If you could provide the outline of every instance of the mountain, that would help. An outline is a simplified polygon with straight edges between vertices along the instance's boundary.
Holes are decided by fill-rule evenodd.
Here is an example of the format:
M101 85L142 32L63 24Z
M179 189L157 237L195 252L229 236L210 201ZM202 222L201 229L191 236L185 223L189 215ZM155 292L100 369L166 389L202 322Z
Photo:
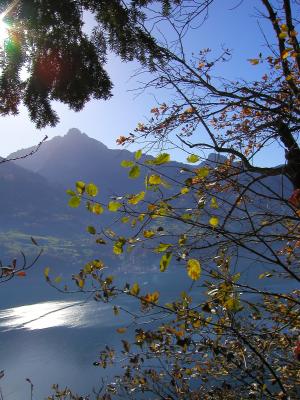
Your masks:
M109 149L102 143L89 137L77 129L73 128L63 137L56 137L44 143L40 149L33 155L24 159L15 161L15 164L31 171L39 174L45 178L51 183L59 184L66 189L74 186L75 182L79 180L87 182L93 182L100 187L101 193L112 194L128 189L128 185L132 191L139 188L141 184L140 179L128 181L128 171L120 166L120 162L125 159L133 159L133 154L126 150L117 150ZM34 147L18 151L10 155L10 159L22 156L31 152Z
M134 160L134 154L124 149L118 150L109 149L102 143L73 128L64 137L56 137L45 142L36 153L28 157L0 165L0 183L3 188L0 199L0 232L10 238L6 242L11 245L13 239L20 241L17 233L23 233L27 235L40 235L43 242L49 249L49 254L63 257L68 253L68 262L78 262L79 258L78 248L87 257L91 257L95 248L93 241L87 242L86 226L95 225L99 229L109 226L113 221L111 213L106 212L97 220L83 207L72 211L67 205L68 200L65 190L74 187L75 181L93 182L100 188L100 197L107 203L107 196L123 195L125 192L134 194L143 190L146 170L142 169L140 177L136 179L128 179L128 169L120 167L121 160ZM262 194L272 197L283 190L289 193L290 187L282 177L268 177L249 186L249 194L252 190L252 200L247 208L250 212L258 209L265 213L265 205L257 194ZM166 173L172 185L171 189L162 189L171 193L178 192L175 182L182 181L181 188L186 177L185 173L177 173L180 168L188 166L175 162L171 162L164 166L157 167L157 171ZM236 195L225 192L218 195L221 205L218 210L208 210L221 218L229 211ZM181 207L183 211L188 208L197 206L197 196L182 196L174 201L175 207ZM242 212L235 208L230 224L238 232L246 231L249 227L241 220ZM208 165L213 168L217 164L226 160L224 156L212 154L200 165ZM242 173L237 180L246 186L252 180L255 174ZM9 158L21 157L33 151L33 147L12 153ZM122 224L118 228L125 236L131 229L129 224ZM175 231L179 227L169 221L169 229ZM151 202L151 196L158 194L150 191L147 198ZM104 252L107 246L102 246L101 251L107 257L111 256ZM6 232L12 230L16 232L7 236ZM208 216L203 212L204 220L208 220ZM142 249L137 256L143 256ZM139 258L133 262L139 265ZM160 223L154 219L153 224ZM269 207L273 207L269 201ZM95 251L99 252L99 246ZM12 249L17 247L13 244Z

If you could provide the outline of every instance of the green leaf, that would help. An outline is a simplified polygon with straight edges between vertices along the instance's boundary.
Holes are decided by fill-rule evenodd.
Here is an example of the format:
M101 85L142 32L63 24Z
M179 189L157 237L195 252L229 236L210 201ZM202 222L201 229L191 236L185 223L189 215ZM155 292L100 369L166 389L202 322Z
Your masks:
M142 154L142 150L138 150L137 152L136 150L135 156L135 160L139 160L141 158Z
M122 204L118 202L114 201L110 201L108 205L108 210L112 212L117 212L119 209L120 208L122 207Z
M138 165L134 165L131 169L129 173L129 176L131 179L135 179L139 177L140 175L140 167Z
M83 194L85 190L85 183L82 181L77 181L76 183L76 187L77 191L79 194Z
M122 223L126 223L129 222L130 218L129 216L126 216L122 217L121 221Z
M159 165L167 163L170 161L170 154L166 153L162 153L158 155L153 161L153 162L155 165Z
M70 196L76 196L76 192L72 191L74 190L68 189L66 190L66 194L68 194Z
M172 257L172 253L170 252L165 253L161 258L160 263L160 271L163 272L166 270L170 262Z
M187 157L187 162L191 163L195 163L199 161L200 159L200 157L198 155L192 154Z
M88 226L87 229L88 232L93 235L96 234L96 230L95 227L91 226Z
M129 160L123 160L120 165L124 168L132 167L134 164L134 162Z
M75 197L71 197L68 203L69 206L73 208L77 208L80 204L81 202L81 198L77 196L73 196Z
M89 196L94 197L98 194L98 187L93 183L89 183L86 187L86 192Z
M158 253L163 252L165 252L167 250L169 250L167 249L173 245L170 244L160 243L155 249L154 251Z

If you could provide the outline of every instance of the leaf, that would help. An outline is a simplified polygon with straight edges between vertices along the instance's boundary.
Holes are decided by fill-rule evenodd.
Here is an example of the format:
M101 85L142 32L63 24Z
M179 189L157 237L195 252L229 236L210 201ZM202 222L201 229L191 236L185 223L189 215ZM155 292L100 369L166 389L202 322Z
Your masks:
M167 250L169 250L167 249L173 245L169 244L160 243L155 249L154 251L158 253L163 252L165 252Z
M140 288L138 284L139 283L134 283L131 288L130 290L130 294L134 296L138 296L140 292Z
M92 208L92 212L97 215L99 215L103 213L104 211L103 207L98 203L94 203L96 204L93 204Z
M187 263L187 273L190 278L195 281L199 279L201 274L201 266L198 260L194 259L189 259Z
M89 226L88 225L87 230L90 234L95 235L96 233L96 231L95 227L91 226Z
M155 174L151 175L150 175L148 179L148 183L151 185L158 185L162 183L162 180L160 176Z
M160 271L163 272L166 270L172 258L172 253L170 252L165 253L161 258L160 263Z
M141 158L142 154L142 150L139 150L135 152L135 157L134 155L135 159L135 160L139 160Z
M209 175L209 171L210 172L208 167L200 167L202 168L197 168L195 171L198 177L203 179L207 177Z
M20 271L15 274L19 277L25 277L26 276L26 272L24 271Z
M129 160L123 160L120 165L124 168L132 167L134 164L134 162Z
M93 183L89 183L86 187L86 192L89 196L94 197L98 194L98 187Z
M70 196L76 196L76 192L72 191L74 190L68 189L66 190L66 194L68 194Z
M79 207L79 206L81 202L81 198L77 196L73 196L75 197L71 197L68 203L69 206L73 208L75 208Z
M146 230L143 232L143 236L146 238L152 238L155 234L155 232L151 230Z
M128 203L134 205L138 204L141 200L143 200L145 196L145 192L143 191L135 195L132 195L128 201Z
M134 165L131 169L129 173L129 176L131 179L135 179L139 177L140 175L140 167L138 165Z
M259 64L259 59L248 59L248 60L252 65L256 65Z
M241 304L238 298L230 297L224 304L225 308L230 311L236 312L241 310Z
M284 39L289 35L285 32L280 32L278 36L280 39Z
M85 183L82 181L77 181L75 185L78 193L81 194L83 194L85 190Z
M84 287L85 281L82 279L76 279L76 283L78 286L78 287L82 289Z
M199 161L200 159L200 157L198 155L192 154L187 157L187 162L191 163L195 163Z
M126 242L125 238L121 237L114 243L113 250L114 254L119 255L123 253L123 247Z
M170 161L170 154L166 153L162 153L160 154L152 160L148 160L147 163L147 164L152 165L159 165L167 163Z
M184 186L181 190L181 194L183 195L187 194L190 190L189 188L185 187Z
M108 205L108 210L112 212L117 212L119 209L120 208L122 207L122 204L118 202L114 201L110 201Z
M49 279L49 275L50 269L51 268L47 267L44 269L44 275L47 280Z
M159 293L160 292L156 291L152 293L149 293L145 296L143 297L143 301L151 303L157 303L157 302L159 298Z
M58 284L61 283L62 279L62 277L61 276L57 276L54 280L54 282Z
M122 334L123 334L128 330L126 328L122 327L123 328L118 328L116 329L117 333Z
M212 216L209 220L210 225L213 227L217 227L219 223L219 218L216 216Z
M122 223L126 223L129 222L130 218L129 216L126 216L122 217L121 221Z
M215 197L212 197L210 204L210 207L214 209L218 209L219 207L218 203Z
M289 49L285 49L281 54L282 59L286 59L289 55Z

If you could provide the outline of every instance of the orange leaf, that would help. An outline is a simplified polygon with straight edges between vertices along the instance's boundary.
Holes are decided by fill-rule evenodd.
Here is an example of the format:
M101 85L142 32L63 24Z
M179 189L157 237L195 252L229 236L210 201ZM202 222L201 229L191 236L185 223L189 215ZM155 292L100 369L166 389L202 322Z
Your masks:
M26 272L24 271L20 271L15 274L20 277L25 277L26 276Z

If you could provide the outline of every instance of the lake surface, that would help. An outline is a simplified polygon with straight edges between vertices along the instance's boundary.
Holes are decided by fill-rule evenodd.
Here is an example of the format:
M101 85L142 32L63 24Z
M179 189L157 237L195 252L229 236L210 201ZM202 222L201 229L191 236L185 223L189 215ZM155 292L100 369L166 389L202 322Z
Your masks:
M129 317L126 313L122 312L116 317L112 310L112 305L100 303L82 296L70 296L59 293L45 284L43 280L37 280L34 274L26 280L14 280L0 287L0 370L5 370L5 376L0 381L0 386L5 400L30 400L30 385L25 378L30 378L34 386L33 399L38 400L44 400L51 392L51 384L58 383L64 387L68 386L80 394L89 394L93 388L100 387L101 378L109 379L121 368L117 365L113 368L103 369L93 366L93 362L97 360L97 355L106 345L118 348L120 340L126 338L116 332L116 328L125 326L130 322ZM124 281L133 282L138 281L145 292L160 288L161 296L167 300L168 294L187 290L190 285L184 270L178 275L173 272L169 274L129 275L124 277ZM138 306L125 296L117 300L125 308L138 310ZM134 331L134 327L129 331L128 335Z
M51 392L51 385L57 383L64 387L68 386L82 395L90 393L94 387L99 389L102 378L109 380L114 374L121 370L118 364L113 368L103 369L93 366L93 362L97 360L97 355L106 345L119 348L120 339L125 339L127 335L121 335L116 332L116 328L125 326L130 322L128 314L121 312L119 316L114 316L111 305L96 302L83 295L68 295L59 293L46 284L41 272L31 271L25 279L15 279L0 286L0 371L5 370L5 376L0 381L0 387L2 391L4 400L30 400L30 385L25 379L30 378L34 386L33 400L44 400ZM171 268L164 273L126 274L122 275L123 282L139 282L143 293L147 291L159 290L162 300L167 302L171 298L175 297L183 290L187 291L191 286L191 282L188 278L184 268L179 270ZM138 305L126 296L117 299L118 304L130 310L138 310ZM193 290L195 299L200 300L202 288L195 286ZM257 279L257 274L251 267L252 278L246 275L244 279L250 280ZM135 327L128 331L129 341L133 332ZM245 264L245 270L249 271L249 267ZM290 286L285 281L284 286ZM282 286L283 282L277 282Z

